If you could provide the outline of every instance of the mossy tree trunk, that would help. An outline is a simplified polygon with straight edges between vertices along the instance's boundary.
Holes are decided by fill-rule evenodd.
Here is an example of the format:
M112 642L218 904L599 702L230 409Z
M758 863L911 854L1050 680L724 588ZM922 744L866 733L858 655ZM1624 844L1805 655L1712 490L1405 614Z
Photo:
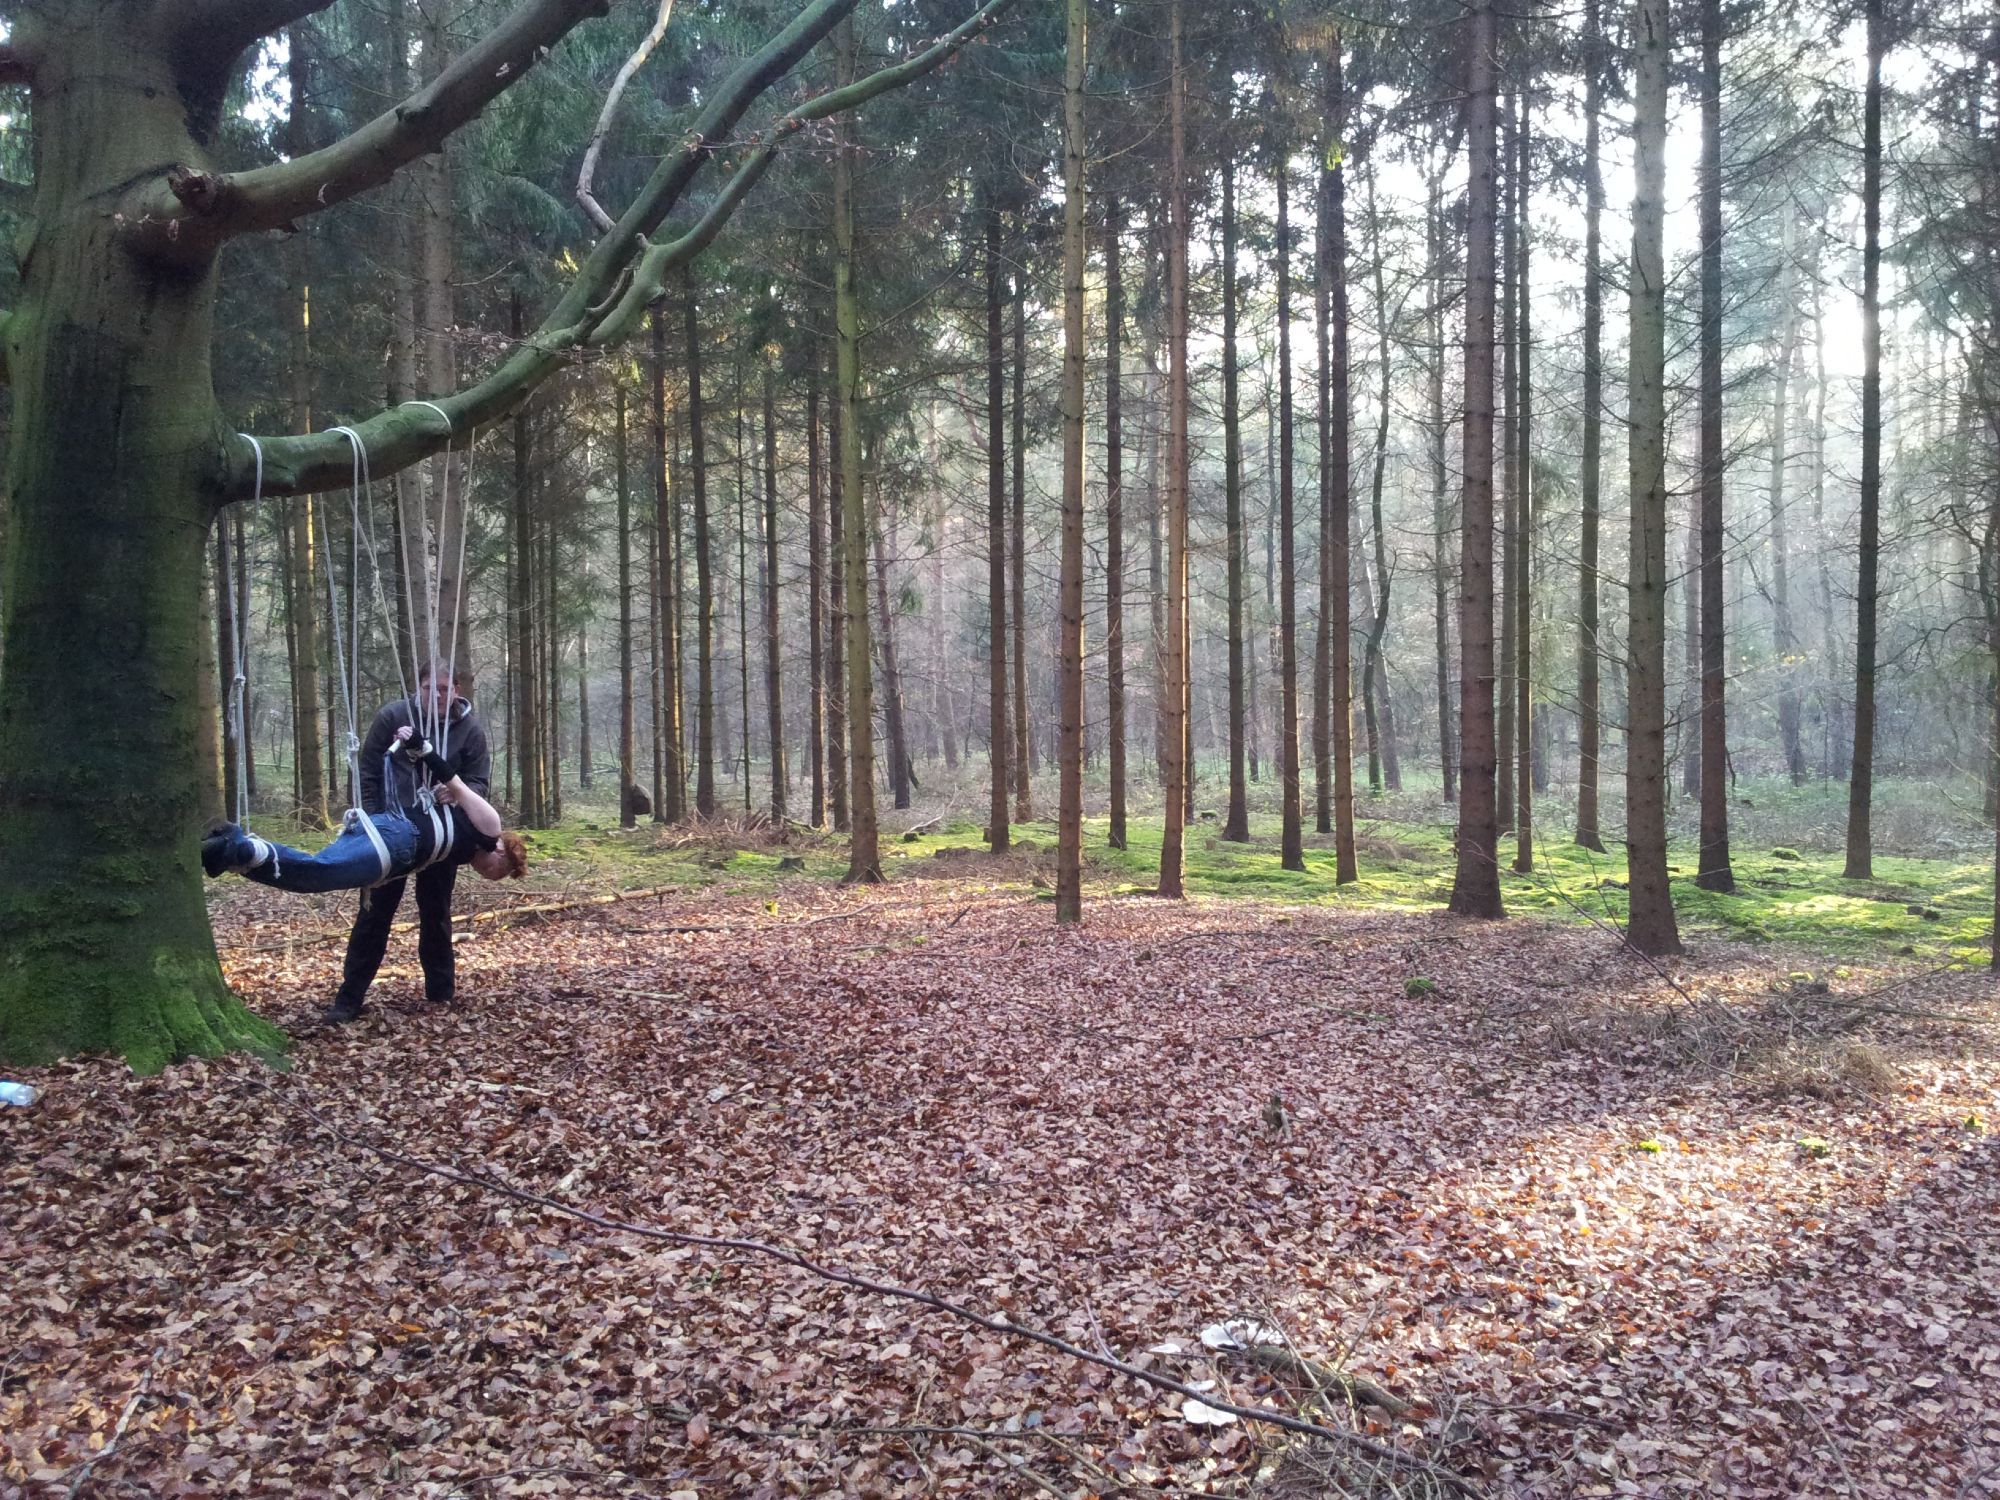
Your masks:
M9 645L0 691L0 1059L29 1064L80 1051L116 1051L147 1071L185 1054L280 1047L281 1034L243 1009L227 991L206 917L195 851L198 828L203 552L225 483L224 437L209 375L216 279L212 261L160 263L132 250L114 213L123 185L163 161L204 162L197 134L219 111L224 76L188 79L169 66L165 23L154 37L122 7L114 21L77 7L36 41L37 207L20 244L22 296L6 331L15 413L7 469L11 532L0 629ZM78 643L92 644L89 672L78 671Z

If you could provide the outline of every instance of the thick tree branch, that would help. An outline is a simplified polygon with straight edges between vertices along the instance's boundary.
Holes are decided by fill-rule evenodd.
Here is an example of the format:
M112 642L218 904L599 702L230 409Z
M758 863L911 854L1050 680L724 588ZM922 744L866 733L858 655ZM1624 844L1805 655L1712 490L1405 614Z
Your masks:
M729 77L697 121L684 149L660 163L644 191L597 245L567 292L538 329L481 382L434 403L396 407L357 425L372 474L384 478L507 416L579 348L607 343L635 325L638 310L659 293L657 282L708 245L775 159L778 144L805 124L859 105L936 67L991 25L1013 0L989 0L953 32L903 62L809 101L774 122L753 157L742 165L698 223L674 241L647 249L644 238L671 212L714 149L707 143L725 137L749 107L853 9L858 0L814 0L794 22ZM317 433L261 440L264 495L281 496L341 487L351 482L353 451L344 434ZM257 463L247 439L232 444L227 499L249 496Z
M181 166L141 188L129 216L148 247L181 255L206 255L226 238L281 227L387 182L404 164L440 149L451 134L476 117L489 103L526 74L540 57L585 19L606 13L609 0L529 0L415 94L338 142L282 163L230 175ZM246 7L276 12L288 8L282 0ZM293 0L289 9L315 8Z
M637 325L647 305L663 294L668 277L708 246L775 159L783 142L807 124L858 107L879 95L904 86L943 63L996 22L1013 0L991 0L931 46L899 63L814 98L786 113L763 132L752 156L737 169L702 219L678 239L645 249L613 308L587 338L592 346L604 346L623 340Z
M329 7L333 0L181 0L175 20L176 34L183 46L197 45L210 51L210 57L229 57L255 41Z
M0 43L0 85L19 85L32 83L32 73L27 58L11 43Z

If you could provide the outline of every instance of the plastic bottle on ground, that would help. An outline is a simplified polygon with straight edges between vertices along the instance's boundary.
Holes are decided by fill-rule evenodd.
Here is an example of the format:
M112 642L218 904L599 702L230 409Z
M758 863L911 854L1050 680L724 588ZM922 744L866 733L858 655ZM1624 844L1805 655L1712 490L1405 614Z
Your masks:
M40 1091L27 1084L11 1081L0 1081L0 1105L25 1107L33 1105L40 1095Z

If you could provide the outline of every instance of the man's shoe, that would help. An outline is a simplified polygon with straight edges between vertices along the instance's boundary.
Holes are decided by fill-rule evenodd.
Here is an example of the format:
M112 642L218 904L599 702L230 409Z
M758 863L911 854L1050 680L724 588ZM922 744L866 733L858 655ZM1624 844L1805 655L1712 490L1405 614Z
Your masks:
M210 834L202 840L200 847L201 864L208 878L218 878L230 868L228 861L233 839L228 833Z
M338 996L322 1013L321 1021L331 1024L346 1024L359 1019L363 1012L363 1003L360 999Z

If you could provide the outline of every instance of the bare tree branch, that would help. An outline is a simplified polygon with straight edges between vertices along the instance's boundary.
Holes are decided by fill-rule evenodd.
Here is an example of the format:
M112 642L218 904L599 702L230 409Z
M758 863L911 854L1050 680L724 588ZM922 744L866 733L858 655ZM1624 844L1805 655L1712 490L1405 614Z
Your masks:
M594 196L594 173L599 156L629 82L665 34L670 21L674 0L660 0L656 21L616 74L608 92L586 149L580 169L575 196L588 221L600 232L612 230L615 223Z
M175 32L183 47L197 44L209 50L211 57L232 57L246 45L329 7L333 0L184 0L176 7Z
M32 73L27 59L12 43L0 43L0 85L32 83Z
M808 124L857 107L878 95L904 86L949 58L992 25L1013 0L990 0L949 34L901 62L814 98L788 112L760 134L754 154L736 170L706 214L688 232L673 241L645 249L617 301L587 340L594 347L622 341L637 325L647 305L663 294L668 276L706 248L772 164L783 142Z
M230 175L181 166L140 187L127 215L144 248L184 256L206 255L228 237L279 228L387 182L404 164L441 149L446 139L529 71L542 55L585 19L606 13L609 0L526 0L503 22L410 97L338 142L282 163ZM285 0L274 0L258 8L273 12L286 8ZM304 0L289 0L291 10L304 9Z

